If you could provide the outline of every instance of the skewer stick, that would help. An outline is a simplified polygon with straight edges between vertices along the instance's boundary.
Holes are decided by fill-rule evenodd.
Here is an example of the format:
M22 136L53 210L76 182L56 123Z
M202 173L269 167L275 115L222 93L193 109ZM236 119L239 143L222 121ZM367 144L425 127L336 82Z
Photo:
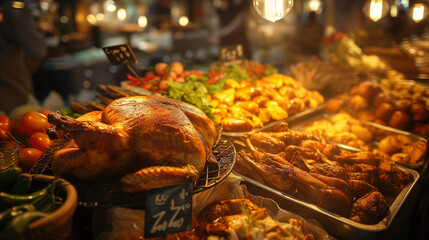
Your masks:
M141 81L142 78L138 75L135 71L129 64L125 64L129 71L137 78Z

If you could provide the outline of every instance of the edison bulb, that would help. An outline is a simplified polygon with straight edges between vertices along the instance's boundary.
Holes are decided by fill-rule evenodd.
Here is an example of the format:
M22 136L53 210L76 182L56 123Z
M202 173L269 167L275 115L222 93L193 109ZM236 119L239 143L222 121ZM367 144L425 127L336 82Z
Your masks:
M419 22L426 18L426 17L428 14L428 7L423 3L415 3L411 8L409 12L410 15L413 20L418 23Z
M258 15L267 20L274 22L281 19L285 17L288 12L289 12L293 5L293 0L253 0L253 5Z
M365 15L373 21L376 22L382 18L388 13L389 9L389 5L387 1L385 0L367 0L367 1L364 5L363 10Z

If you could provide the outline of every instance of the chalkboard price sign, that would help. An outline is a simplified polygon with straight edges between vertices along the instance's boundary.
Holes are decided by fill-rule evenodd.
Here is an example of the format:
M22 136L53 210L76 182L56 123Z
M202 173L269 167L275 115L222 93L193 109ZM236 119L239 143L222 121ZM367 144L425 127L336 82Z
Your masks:
M177 185L156 189L149 190L146 195L145 229L144 234L146 238L156 237L179 232L182 232L190 229L192 212L192 187L190 182L185 184Z
M136 64L137 60L134 53L131 48L129 44L125 44L123 45L119 45L115 46L105 47L102 48L110 61L113 64Z
M238 44L238 45L227 46L219 48L219 58L223 65L226 66L230 66L243 63L242 62L244 57L243 54L243 50L242 45Z

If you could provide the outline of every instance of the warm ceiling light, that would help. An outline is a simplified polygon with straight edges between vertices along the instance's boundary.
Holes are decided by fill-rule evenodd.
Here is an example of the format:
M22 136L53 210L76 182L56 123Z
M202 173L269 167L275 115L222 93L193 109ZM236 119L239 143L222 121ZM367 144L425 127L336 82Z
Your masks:
M148 20L147 22L147 17L145 16L140 16L138 19L138 24L141 28L145 28L147 26Z
M126 10L123 8L119 9L117 12L117 16L118 20L122 21L126 19L127 15Z
M285 17L288 12L289 12L293 5L293 0L253 0L253 5L258 15L267 20L274 22L281 19Z
M181 16L179 19L179 25L183 26L187 26L189 22L189 21L188 17L184 16Z
M90 24L95 25L97 23L97 19L93 14L89 14L87 17L87 20Z
M310 0L306 3L308 4L308 9L311 11L316 12L320 10L321 6L321 0Z
M104 14L103 13L100 13L96 14L96 19L99 21L103 21L104 19Z
M368 0L364 5L363 10L365 15L373 21L376 22L382 18L388 13L389 9L389 5L386 0Z
M426 17L428 14L428 8L425 3L420 2L416 2L411 8L409 12L411 16L411 17L415 22L419 22L426 18Z

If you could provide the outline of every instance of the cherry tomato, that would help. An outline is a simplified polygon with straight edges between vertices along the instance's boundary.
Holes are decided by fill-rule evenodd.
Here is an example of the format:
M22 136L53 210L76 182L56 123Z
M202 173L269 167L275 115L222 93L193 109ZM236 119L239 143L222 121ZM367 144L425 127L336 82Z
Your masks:
M39 113L44 114L42 115L48 116L48 114L53 113L49 110L43 109L45 110L40 110Z
M161 80L158 86L159 86L159 90L162 91L168 91L168 86L167 84L168 80Z
M19 156L20 158L19 162L23 172L29 172L29 171L36 162L41 156L43 153L43 152L35 148L23 148L25 149L21 149L20 152Z
M46 148L53 145L53 142L46 133L40 132L36 132L31 134L28 140L28 147L33 148L35 148L41 150L43 153L46 149Z
M46 116L40 113L36 112L28 112L21 116L17 116L12 119L12 129L14 133L18 136L28 136L35 132L45 132L49 127L50 129L51 125L48 121Z
M9 140L10 138L9 134L8 136L7 133L10 132L11 132L11 122L9 118L5 116L0 115L0 140Z
M155 70L156 74L161 76L167 73L168 71L168 65L166 63L160 62L155 65Z
M181 75L183 73L184 69L183 64L179 62L173 62L171 65L171 72L176 73L174 74Z

